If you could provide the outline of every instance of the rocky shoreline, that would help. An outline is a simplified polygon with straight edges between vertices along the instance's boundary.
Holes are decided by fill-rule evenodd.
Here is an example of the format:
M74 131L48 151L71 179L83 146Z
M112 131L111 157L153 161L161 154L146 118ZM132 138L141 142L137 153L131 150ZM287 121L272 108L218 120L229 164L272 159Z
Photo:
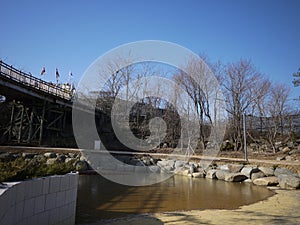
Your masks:
M142 156L116 156L116 158L124 163L139 166L147 166L153 170L155 167L155 171L161 173L171 173L177 175L188 176L195 179L199 178L223 180L227 182L248 182L256 185L278 187L284 189L300 189L300 171L293 171L289 169L275 165L273 166L264 166L236 163L232 163L226 164L213 162L213 163L206 165L205 162L186 162L181 160L159 159L155 159L148 155ZM71 165L71 168L82 173L89 173L92 169L84 157L80 152L65 152L61 153L53 152L38 153L2 152L0 155L0 163L7 163L18 159L28 163L28 165L36 164L38 162L48 166L59 164L62 165Z
M245 182L252 183L256 185L265 186L269 186L278 187L284 189L300 189L300 171L295 172L289 169L282 167L276 165L271 167L254 165L246 164L220 164L212 163L214 164L205 165L205 163L187 162L179 160L158 160L156 164L162 172L173 173L176 175L188 176L192 178L199 178L214 179L223 180L229 182ZM146 164L153 161L147 157L142 157L141 160Z
M62 153L50 152L41 153L23 152L0 152L0 182L4 182L19 181L37 177L49 176L54 174L60 175L72 172L79 171L85 171L90 168L88 164L79 152L66 152Z

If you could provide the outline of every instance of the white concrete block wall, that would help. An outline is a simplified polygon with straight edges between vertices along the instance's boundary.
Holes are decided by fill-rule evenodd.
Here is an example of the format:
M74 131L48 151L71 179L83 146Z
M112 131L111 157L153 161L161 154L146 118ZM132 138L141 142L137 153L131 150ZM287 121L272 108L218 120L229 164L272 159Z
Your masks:
M35 225L46 224L44 225L57 224L71 225L75 224L76 199L77 197L78 173L72 173L64 175L47 177L34 179L21 182L8 183L4 183L4 185L0 185L0 225Z

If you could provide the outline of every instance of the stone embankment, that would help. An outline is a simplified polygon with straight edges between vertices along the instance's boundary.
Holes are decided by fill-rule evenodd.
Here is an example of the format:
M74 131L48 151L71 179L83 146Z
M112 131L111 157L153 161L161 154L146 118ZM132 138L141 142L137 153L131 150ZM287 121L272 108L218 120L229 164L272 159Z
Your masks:
M195 162L188 162L181 160L174 160L153 158L149 155L135 157L129 156L116 157L121 161L127 164L138 166L147 166L149 170L148 171L159 173L170 173L178 175L188 176L192 178L202 178L223 180L227 182L245 182L263 186L271 186L286 189L300 189L300 171L292 170L286 168L282 165L264 166L246 163L240 163L238 162L225 164L221 161L210 163L203 161L199 163Z
M226 164L220 165L214 164L206 166L202 163L185 163L184 161L166 160L158 161L157 164L162 171L173 173L177 175L181 175L188 176L192 178L199 178L214 179L223 180L229 182L247 182L252 183L256 185L271 186L277 186L281 188L288 189L300 189L300 171L296 172L296 173L286 168L277 166L269 167L245 164Z
M89 166L85 159L79 152L77 153L61 153L47 152L41 155L43 156L40 157L44 157L47 165L51 165L57 163L72 163L76 171L85 171L89 169Z
M75 170L82 171L87 170L89 167L88 163L86 162L84 157L82 157L80 152L68 152L60 153L50 152L40 153L16 152L3 152L1 153L0 154L0 162L6 163L7 162L11 162L18 159L22 159L25 161L23 162L31 163L44 162L45 165L51 165L59 163L68 163L73 165Z

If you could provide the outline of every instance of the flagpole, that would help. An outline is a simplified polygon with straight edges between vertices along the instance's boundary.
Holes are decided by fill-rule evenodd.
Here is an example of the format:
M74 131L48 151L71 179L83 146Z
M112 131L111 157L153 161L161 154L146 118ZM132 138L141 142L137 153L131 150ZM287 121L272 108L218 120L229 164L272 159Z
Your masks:
M56 70L56 82L58 86L59 76L60 78L59 72L57 67Z

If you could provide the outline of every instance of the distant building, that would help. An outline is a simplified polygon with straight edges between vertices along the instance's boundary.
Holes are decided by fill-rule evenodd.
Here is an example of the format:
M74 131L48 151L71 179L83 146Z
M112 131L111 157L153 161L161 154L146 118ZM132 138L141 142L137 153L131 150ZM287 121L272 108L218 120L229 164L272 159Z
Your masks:
M274 128L274 118L268 117L261 117L251 116L247 115L246 118L247 129L249 130L253 130L258 131L263 133L268 131L270 128ZM293 115L288 115L284 117L282 121L276 121L276 125L278 126L278 132L282 134L288 134L291 132L300 133L300 114L295 114Z

